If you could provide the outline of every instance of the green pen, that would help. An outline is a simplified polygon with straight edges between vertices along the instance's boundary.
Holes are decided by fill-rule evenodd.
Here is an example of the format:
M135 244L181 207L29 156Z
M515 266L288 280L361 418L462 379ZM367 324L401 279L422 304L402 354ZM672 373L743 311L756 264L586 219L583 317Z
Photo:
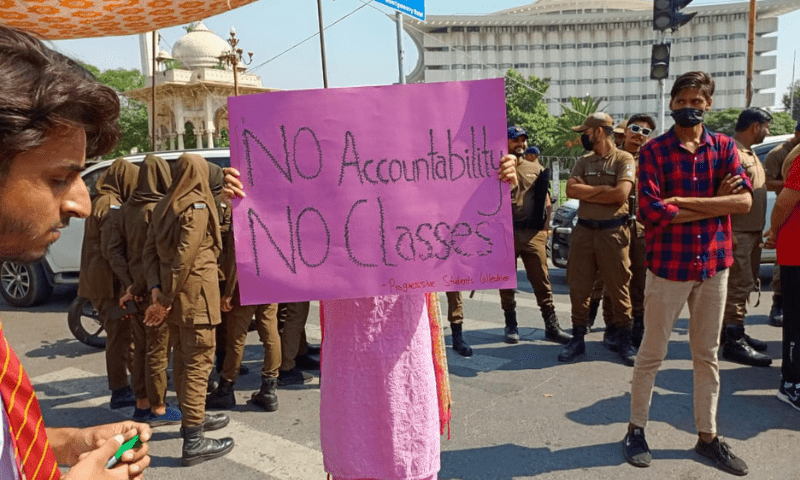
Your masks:
M136 448L140 447L142 443L139 438L139 435L137 434L129 440L122 444L114 456L110 458L105 467L107 469L113 468L119 462L122 455L127 451Z

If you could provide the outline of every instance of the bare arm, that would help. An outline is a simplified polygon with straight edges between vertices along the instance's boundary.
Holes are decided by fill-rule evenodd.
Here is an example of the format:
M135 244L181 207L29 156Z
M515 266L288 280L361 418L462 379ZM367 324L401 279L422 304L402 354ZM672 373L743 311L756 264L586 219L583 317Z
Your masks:
M745 191L737 194L712 197L673 197L665 200L665 203L670 203L676 205L680 210L687 209L705 216L701 218L708 218L733 214L741 214L749 212L752 202L752 197L749 191Z

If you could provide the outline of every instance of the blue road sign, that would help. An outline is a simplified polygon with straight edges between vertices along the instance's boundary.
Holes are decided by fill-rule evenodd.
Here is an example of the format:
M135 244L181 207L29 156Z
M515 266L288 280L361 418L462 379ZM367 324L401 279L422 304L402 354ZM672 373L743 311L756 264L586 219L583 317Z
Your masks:
M390 7L400 12L425 22L425 15L424 0L376 0L377 2Z

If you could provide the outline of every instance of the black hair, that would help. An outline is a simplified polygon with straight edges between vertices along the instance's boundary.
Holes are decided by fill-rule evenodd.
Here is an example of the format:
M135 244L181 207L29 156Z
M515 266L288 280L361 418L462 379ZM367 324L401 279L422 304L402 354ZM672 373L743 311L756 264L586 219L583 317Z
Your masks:
M773 118L771 114L762 108L756 107L752 107L742 111L737 121L735 128L735 132L740 132L745 130L755 123L763 124L772 122Z

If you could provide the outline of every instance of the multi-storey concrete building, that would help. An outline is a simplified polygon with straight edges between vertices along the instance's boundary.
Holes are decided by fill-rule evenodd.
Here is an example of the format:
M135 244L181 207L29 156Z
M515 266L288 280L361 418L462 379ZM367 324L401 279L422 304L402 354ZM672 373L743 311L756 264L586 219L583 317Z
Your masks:
M660 41L659 33L652 29L653 2L645 0L540 0L531 4L486 15L428 16L425 23L408 19L404 27L419 48L419 59L415 69L407 76L407 82L431 82L479 79L501 77L512 67L525 76L534 75L551 80L547 100L551 114L561 114L561 103L568 103L569 97L591 96L606 99L607 110L617 121L639 111L655 116L658 109L658 82L650 79L651 46ZM666 39L672 43L670 69L666 95L676 75L692 70L702 70L711 73L716 82L713 108L742 107L745 103L748 18L749 1L690 7L682 12L699 12L692 20ZM775 103L776 59L778 16L800 8L799 0L759 0L757 4L757 13L752 106L772 107Z

